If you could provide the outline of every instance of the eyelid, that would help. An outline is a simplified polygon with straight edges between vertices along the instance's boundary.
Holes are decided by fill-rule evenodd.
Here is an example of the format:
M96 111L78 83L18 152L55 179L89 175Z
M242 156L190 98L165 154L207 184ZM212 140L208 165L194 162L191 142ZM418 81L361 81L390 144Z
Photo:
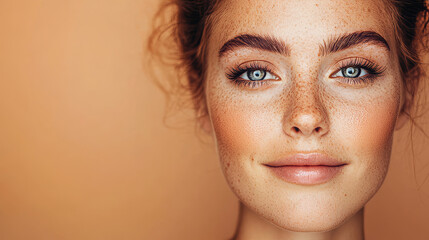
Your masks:
M255 90L268 87L275 81L282 80L276 72L279 72L275 66L275 65L267 61L261 60L250 60L252 61L247 61L231 67L226 70L226 76L229 80L232 83L238 87L242 88L245 90ZM271 74L274 78L259 80L247 80L241 76L252 70L263 70L267 72L265 73Z
M239 77L242 79L250 81L264 81L273 80L277 80L279 79L275 74L270 71L262 69L254 69L250 70L250 69L240 75ZM261 70L265 71L267 75L271 75L272 77L267 79L261 80L254 80L248 79L248 76L246 76L249 71L254 71L256 70ZM241 76L245 76L246 78L241 77ZM265 77L267 77L266 75Z
M275 72L279 72L278 68L273 64L267 61L263 60L248 60L250 61L243 62L227 69L226 74L227 78L231 79L236 79L240 76L247 71L252 70L258 70L258 69L267 71L275 77L275 79L261 80L262 81L277 80L281 80L280 76ZM245 80L248 81L253 81L251 80Z
M329 78L339 79L335 81L341 85L345 84L347 86L351 86L358 87L365 86L374 82L378 78L382 76L387 66L380 65L373 61L360 57L350 57L345 59L340 60L337 64L334 65L334 72L329 75ZM359 68L367 73L363 76L352 78L354 77L335 76L345 68L354 67Z
M339 73L343 74L342 71L342 70L347 67L345 67L338 70L338 71L333 73L330 77L335 78L348 78L350 77L340 76L335 76L339 74ZM357 67L354 68L360 68L361 70L362 71L366 73L362 76L359 76L363 73L361 71L361 73L358 77L354 77L355 79L357 78L361 78L365 77L370 74L366 68L362 67L355 66Z
M365 69L370 71L367 72L370 74L380 74L384 72L386 68L366 58L360 57L347 57L349 58L342 59L335 64L333 68L335 69L333 74L330 74L330 76L337 72L343 68L348 67L361 67Z
M236 66L241 67L251 67L252 65L255 66L255 65L262 66L269 68L273 71L278 71L278 70L275 66L275 65L268 61L264 60L251 60L243 62L240 64Z

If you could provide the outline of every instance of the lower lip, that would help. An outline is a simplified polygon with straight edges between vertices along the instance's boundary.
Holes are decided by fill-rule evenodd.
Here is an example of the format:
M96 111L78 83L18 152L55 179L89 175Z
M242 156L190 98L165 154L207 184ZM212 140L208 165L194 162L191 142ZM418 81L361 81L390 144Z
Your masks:
M332 179L337 175L338 175L344 166L345 165L333 166L295 166L289 165L291 166L269 167L272 172L278 177L284 181L296 184L307 185L312 185L325 183Z

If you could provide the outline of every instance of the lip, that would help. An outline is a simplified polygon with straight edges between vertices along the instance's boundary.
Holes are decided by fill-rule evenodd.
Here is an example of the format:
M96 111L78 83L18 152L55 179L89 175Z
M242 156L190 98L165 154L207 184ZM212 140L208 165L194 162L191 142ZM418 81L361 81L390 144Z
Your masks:
M296 184L307 185L313 185L325 183L329 181L339 174L347 164L322 153L297 153L263 165L268 167L274 175L287 182Z

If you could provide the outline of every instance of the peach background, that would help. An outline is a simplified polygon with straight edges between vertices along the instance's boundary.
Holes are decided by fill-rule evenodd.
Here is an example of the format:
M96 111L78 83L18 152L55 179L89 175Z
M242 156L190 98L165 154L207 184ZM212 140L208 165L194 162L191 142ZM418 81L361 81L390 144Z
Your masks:
M142 61L146 53L143 46L149 30L151 17L159 1L133 0L73 0L55 0L7 1L1 0L0 8L0 239L101 239L227 239L233 232L236 224L238 202L224 181L212 143L201 143L195 135L189 112L177 113L175 121L184 127L168 128L163 124L165 98L152 83ZM407 126L396 136L390 171L384 185L367 207L366 216L366 232L369 239L429 239L429 181L422 185L424 179L429 173L429 155L428 142L419 133L415 134L415 162L417 170L417 184L414 180ZM429 125L423 126L429 134Z

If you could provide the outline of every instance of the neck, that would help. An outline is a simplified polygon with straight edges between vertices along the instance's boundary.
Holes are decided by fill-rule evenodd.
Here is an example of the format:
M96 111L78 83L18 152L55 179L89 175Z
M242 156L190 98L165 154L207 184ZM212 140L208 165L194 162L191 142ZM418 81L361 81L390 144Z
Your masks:
M258 240L262 239L267 240L340 240L346 239L351 240L364 240L364 233L363 216L364 210L363 208L339 227L335 229L325 232L295 232L280 228L264 219L242 204L240 202L240 214L238 226L233 240Z

